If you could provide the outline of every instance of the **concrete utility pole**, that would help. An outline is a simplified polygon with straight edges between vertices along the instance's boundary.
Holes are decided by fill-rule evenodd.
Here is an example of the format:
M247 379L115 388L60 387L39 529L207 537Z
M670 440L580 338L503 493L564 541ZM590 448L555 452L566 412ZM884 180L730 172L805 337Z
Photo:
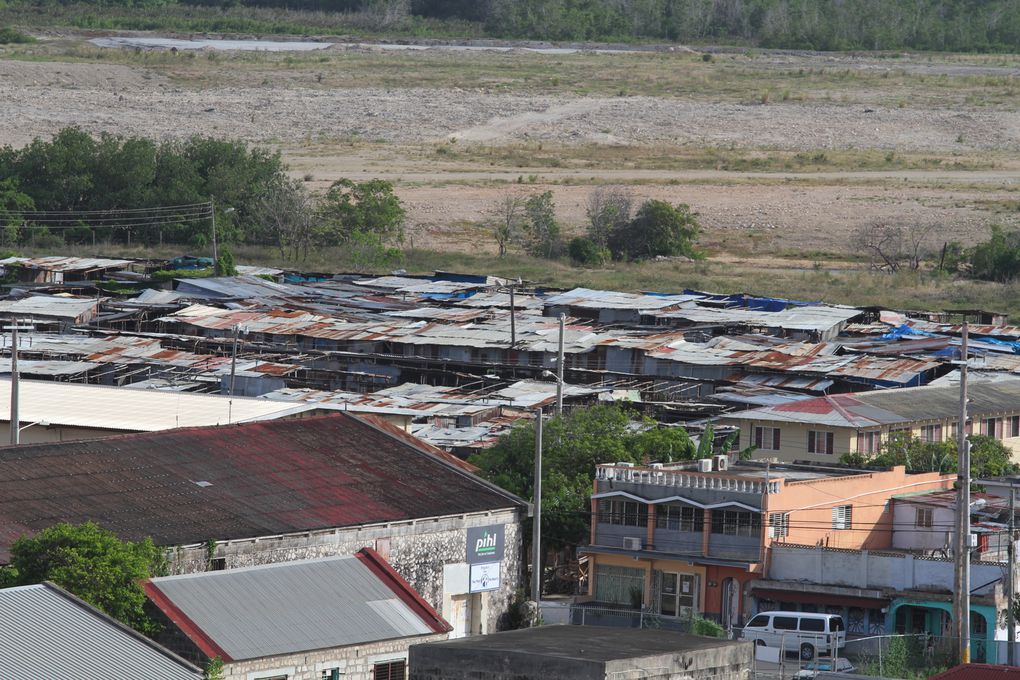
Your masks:
M959 645L959 659L961 664L970 664L970 518L969 514L970 502L970 467L969 442L966 429L968 405L967 388L968 366L968 325L964 320L961 336L960 385L960 412L957 430L958 442L957 517L956 546L954 553L954 574L953 631Z
M1010 492L1008 538L1008 566L1007 589L1007 639L1008 643L1007 656L1007 664L1015 667L1015 648L1016 640L1014 608L1015 590L1015 522L1014 517L1015 513L1016 491L1015 486L1011 485Z
M510 302L510 312L511 334L511 348L516 347L516 331L515 308L515 287L512 283L509 288Z
M229 392L230 396L234 396L235 392L236 361L237 355L238 338L239 326L235 324L234 328L231 359L231 365L229 387Z
M10 445L18 445L20 441L20 428L19 393L19 374L17 362L18 354L18 323L17 319L11 319L11 384L10 407L11 411L10 416Z
M213 264L215 269L218 261L218 251L217 240L216 223L215 206L214 199L210 197L210 211L211 215L212 239Z
M557 370L557 386L556 390L557 414L562 415L563 409L563 386L564 364L564 346L565 314L561 313L559 317L559 334L558 347Z
M542 451L543 411L540 407L536 411L535 434L534 489L533 510L533 556L532 593L537 609L540 605L541 601L542 573L541 564L542 560L541 543L541 531Z

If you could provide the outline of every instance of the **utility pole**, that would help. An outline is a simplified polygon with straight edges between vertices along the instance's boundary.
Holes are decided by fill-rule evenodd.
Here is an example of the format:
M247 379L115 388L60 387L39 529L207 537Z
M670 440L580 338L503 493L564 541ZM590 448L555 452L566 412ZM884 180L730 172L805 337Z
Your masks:
M559 334L558 347L557 370L557 386L556 390L557 414L562 416L563 408L563 386L564 364L564 347L565 313L559 314Z
M18 445L20 441L19 381L19 374L17 362L18 354L18 320L11 318L11 384L10 407L11 411L10 416L10 445Z
M533 554L532 593L537 610L540 606L541 600L542 574L541 529L542 455L543 410L539 407L536 411L535 434L535 443L533 517Z
M236 361L237 355L238 336L239 326L235 324L234 328L231 359L231 365L229 387L229 392L230 396L234 396L235 392Z
M1010 493L1008 535L1008 567L1007 590L1007 639L1008 643L1007 656L1007 664L1015 667L1015 651L1016 639L1014 607L1015 593L1015 515L1016 489L1011 484Z
M212 248L214 269L217 265L218 259L218 249L217 242L216 223L215 206L214 199L210 197L211 224L212 228Z
M959 657L961 665L970 663L970 519L969 513L970 503L970 467L969 442L966 429L967 420L968 334L967 321L963 322L961 337L960 384L960 410L958 426L958 454L956 550L954 552L954 576L953 631L959 645Z
M516 334L515 311L515 289L514 284L511 284L509 288L510 302L510 313L511 335L511 349L516 346Z

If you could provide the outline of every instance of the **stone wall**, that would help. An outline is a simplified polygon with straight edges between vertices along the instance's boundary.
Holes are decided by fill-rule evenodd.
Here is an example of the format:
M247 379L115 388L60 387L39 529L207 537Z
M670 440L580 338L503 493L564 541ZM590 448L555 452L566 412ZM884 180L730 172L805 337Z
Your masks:
M505 532L505 553L501 565L501 585L498 590L482 593L483 632L493 632L517 589L522 587L522 567L521 526L524 510L506 510L470 515L423 519L405 522L346 528L281 536L218 542L214 544L178 547L168 552L170 574L194 573L219 568L235 568L340 555L350 555L367 546L379 552L414 589L444 616L449 616L449 595L458 593L444 592L444 565L465 564L467 528L503 524Z
M323 650L226 664L224 668L224 680L256 680L286 676L287 680L321 680L325 671L338 667L343 680L371 680L374 664L402 659L406 661L409 645L446 639L446 633L378 642L373 644Z

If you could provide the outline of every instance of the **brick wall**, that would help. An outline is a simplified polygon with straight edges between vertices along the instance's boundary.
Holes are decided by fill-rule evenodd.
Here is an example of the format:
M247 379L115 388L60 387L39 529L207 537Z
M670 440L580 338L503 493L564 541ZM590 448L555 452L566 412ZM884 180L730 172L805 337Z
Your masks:
M409 645L446 639L446 633L385 641L372 644L316 651L292 655L270 657L226 664L224 670L224 680L257 680L285 675L288 680L321 680L324 669L339 668L344 680L371 680L374 664L397 659L406 659Z

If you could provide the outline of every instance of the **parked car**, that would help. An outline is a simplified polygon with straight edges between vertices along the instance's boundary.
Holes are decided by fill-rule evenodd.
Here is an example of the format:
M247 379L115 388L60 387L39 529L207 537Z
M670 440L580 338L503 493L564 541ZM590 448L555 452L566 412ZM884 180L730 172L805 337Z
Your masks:
M799 671L793 676L794 680L813 680L822 672L853 673L856 669L847 659L841 657L834 659L819 659L805 664L804 668Z
M831 655L834 649L842 649L846 645L845 628L841 615L801 612L770 611L758 614L751 619L744 627L741 634L741 640L752 640L761 645L797 652L802 660L810 661L817 655Z

